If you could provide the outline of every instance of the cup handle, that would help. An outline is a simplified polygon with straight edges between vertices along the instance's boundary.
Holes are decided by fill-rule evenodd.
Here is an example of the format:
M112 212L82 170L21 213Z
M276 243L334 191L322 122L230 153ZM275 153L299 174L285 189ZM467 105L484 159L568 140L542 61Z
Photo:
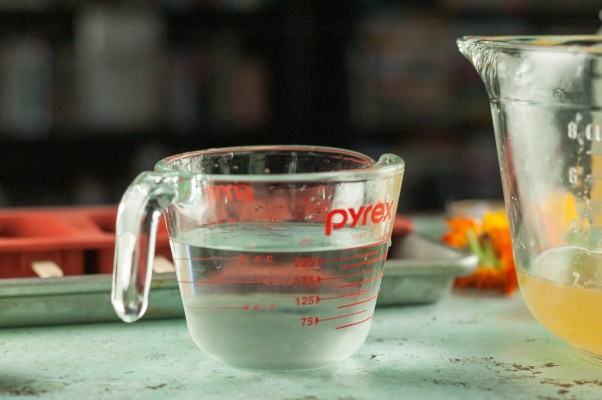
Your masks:
M134 322L143 316L148 304L148 295L150 287L157 229L161 214L165 208L176 201L178 197L178 183L183 177L178 174L143 172L128 187L120 202L117 215L115 235L115 252L111 301L118 316L125 322Z

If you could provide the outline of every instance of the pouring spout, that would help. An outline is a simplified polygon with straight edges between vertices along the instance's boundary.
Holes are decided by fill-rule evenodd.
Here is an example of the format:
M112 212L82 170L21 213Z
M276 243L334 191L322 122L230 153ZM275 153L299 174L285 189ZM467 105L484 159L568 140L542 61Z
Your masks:
M460 51L470 62L474 67L483 81L488 94L490 98L495 96L499 91L497 87L497 80L496 61L498 50L489 45L481 38L465 36L457 39L457 45Z
M491 101L524 102L531 104L544 104L548 106L587 106L595 102L596 107L602 102L602 98L592 99L592 87L596 86L599 80L598 61L602 54L602 37L598 36L568 36L465 36L458 39L457 44L460 51L472 64L481 78ZM595 85L584 83L589 80L597 80Z

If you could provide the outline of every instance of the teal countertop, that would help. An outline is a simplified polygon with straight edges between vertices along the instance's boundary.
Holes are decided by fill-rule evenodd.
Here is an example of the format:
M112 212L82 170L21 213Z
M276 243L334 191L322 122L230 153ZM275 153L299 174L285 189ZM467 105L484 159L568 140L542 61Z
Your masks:
M532 318L519 295L509 297L455 291L431 305L377 308L369 337L361 349L350 359L334 367L304 372L266 372L235 369L213 361L196 348L189 336L183 319L141 321L135 324L113 323L0 329L0 398L5 399L186 399L246 399L322 400L391 399L602 399L602 368L585 360L575 351L551 335Z
M466 291L452 291L436 303L418 306L377 307L367 342L353 357L334 367L304 372L267 372L236 369L213 361L198 350L189 335L184 319L148 320L132 324L118 322L29 328L0 328L0 399L205 399L359 400L364 399L526 399L546 400L602 399L602 366L592 364L539 325L529 313L519 294L509 297ZM417 230L437 236L443 227L441 218L415 218Z

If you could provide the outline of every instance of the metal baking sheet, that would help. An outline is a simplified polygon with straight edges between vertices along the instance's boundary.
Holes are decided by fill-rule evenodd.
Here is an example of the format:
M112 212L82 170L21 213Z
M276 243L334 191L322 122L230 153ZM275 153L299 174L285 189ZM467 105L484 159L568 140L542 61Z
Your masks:
M110 301L111 283L111 274L92 274L88 275L47 278L28 278L0 279L0 327L9 327L118 321ZM476 267L476 256L467 255L413 233L409 233L393 237L379 296L377 305L401 305L433 302L441 298L450 289L454 277L471 273ZM154 273L150 292L149 307L143 319L183 317L184 313L175 273Z
M408 233L400 235L393 236L379 295L377 305L382 306L432 303L440 299L450 291L455 277L467 275L475 271L478 264L478 259L475 255L453 249L443 244L413 233Z
M30 326L118 321L110 300L112 277L106 273L95 275L69 276L49 278L21 278L0 280L0 327ZM149 300L149 307L143 319L177 317L183 317L184 313L175 273L160 273L153 276Z

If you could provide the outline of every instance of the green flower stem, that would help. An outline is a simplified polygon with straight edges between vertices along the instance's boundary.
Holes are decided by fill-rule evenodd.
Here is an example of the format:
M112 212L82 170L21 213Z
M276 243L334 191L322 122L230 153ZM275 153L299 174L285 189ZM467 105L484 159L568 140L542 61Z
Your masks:
M477 256L479 260L479 265L486 266L498 267L499 264L494 251L493 246L489 238L485 237L480 241L476 234L473 230L467 230L467 237L469 245L471 252Z

